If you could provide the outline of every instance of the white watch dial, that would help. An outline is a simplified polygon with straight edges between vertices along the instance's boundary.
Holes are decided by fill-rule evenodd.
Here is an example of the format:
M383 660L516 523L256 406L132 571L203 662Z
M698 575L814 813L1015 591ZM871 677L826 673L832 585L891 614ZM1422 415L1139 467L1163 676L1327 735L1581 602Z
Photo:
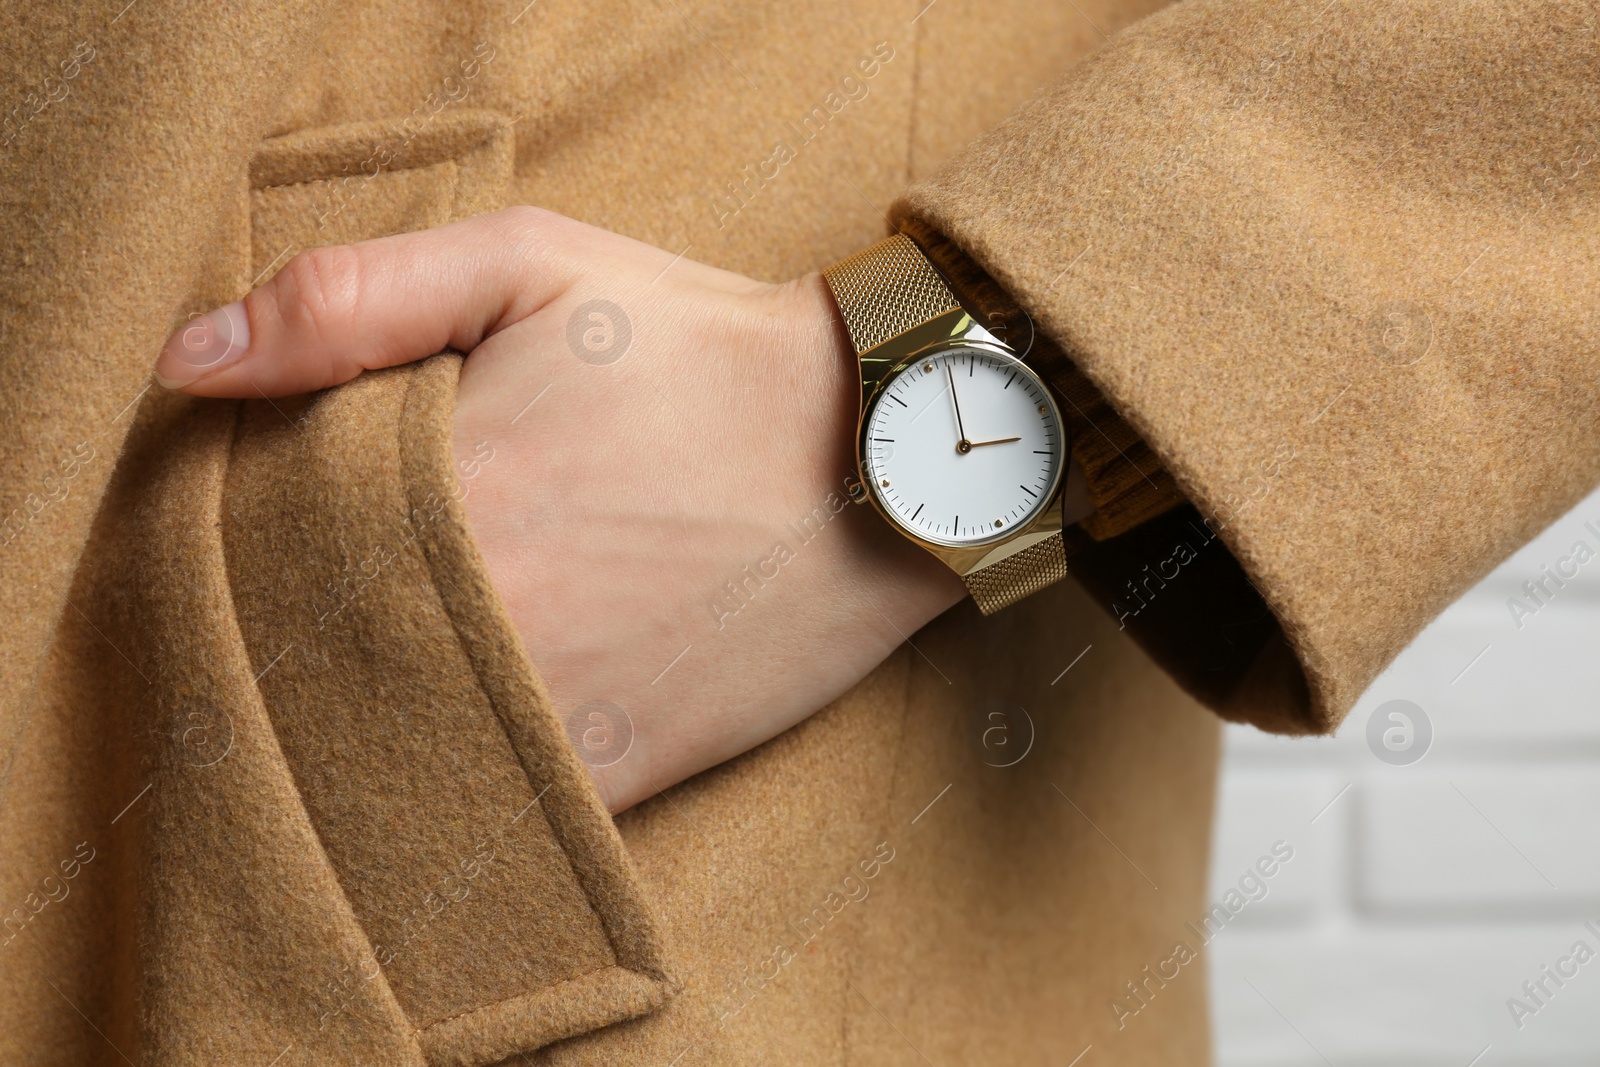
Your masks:
M978 347L954 347L922 356L895 374L878 394L867 417L863 441L863 475L884 510L909 531L927 541L950 546L976 545L1003 539L1035 517L1051 501L1063 470L1064 435L1055 403L1035 373L1015 359Z

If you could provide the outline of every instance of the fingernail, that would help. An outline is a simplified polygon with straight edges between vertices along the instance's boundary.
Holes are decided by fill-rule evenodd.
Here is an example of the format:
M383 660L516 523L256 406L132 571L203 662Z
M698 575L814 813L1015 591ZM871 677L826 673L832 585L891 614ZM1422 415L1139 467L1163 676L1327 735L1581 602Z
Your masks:
M188 385L204 375L237 360L248 349L250 337L248 317L242 302L234 302L195 318L178 329L166 342L158 359L155 371L156 381L165 388L173 389Z

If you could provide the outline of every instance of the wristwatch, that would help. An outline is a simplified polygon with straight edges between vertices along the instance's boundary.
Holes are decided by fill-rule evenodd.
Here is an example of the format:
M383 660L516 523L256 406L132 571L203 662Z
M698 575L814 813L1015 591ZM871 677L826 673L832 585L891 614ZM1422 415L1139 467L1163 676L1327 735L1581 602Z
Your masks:
M962 577L982 614L989 615L1063 578L1067 573L1062 494L1070 453L1068 434L1052 390L1018 353L979 323L912 239L900 233L823 270L860 363L861 400L856 443L859 477L850 492L858 504L869 500L896 530L943 561Z

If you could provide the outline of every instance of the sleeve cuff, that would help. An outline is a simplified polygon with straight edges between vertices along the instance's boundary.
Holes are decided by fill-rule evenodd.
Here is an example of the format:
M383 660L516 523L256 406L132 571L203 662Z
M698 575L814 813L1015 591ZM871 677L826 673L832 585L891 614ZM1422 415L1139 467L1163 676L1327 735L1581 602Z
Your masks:
M979 313L987 325L1020 352L1048 378L1068 404L1063 413L1071 435L1071 452L1083 471L1095 512L1078 523L1079 530L1096 542L1115 537L1185 502L1182 492L1140 436L1118 416L1100 392L1051 339L1036 332L1032 318L989 275L940 232L918 217L902 218L899 228L916 242L954 286L970 309Z
M1148 445L1052 339L1036 330L1031 316L988 273L934 226L916 215L902 215L898 227L913 238L962 295L964 302L1030 360L1066 400L1073 452L1085 475L1095 512L1065 531L1070 572L1134 640L1190 694L1227 719L1250 722L1275 732L1304 734L1311 729L1305 680L1275 618L1234 557L1218 539L1216 524L1204 521Z

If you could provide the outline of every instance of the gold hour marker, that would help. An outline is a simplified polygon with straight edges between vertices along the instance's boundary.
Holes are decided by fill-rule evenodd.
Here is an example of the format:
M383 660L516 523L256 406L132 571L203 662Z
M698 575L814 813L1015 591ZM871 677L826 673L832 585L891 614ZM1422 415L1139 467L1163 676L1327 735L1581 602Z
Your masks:
M882 479L880 484L884 487L888 487L890 483L888 479Z
M994 523L994 527L998 528L1002 526L1002 520L998 519Z
M1047 406L1044 404L1040 404L1038 407L1038 411L1042 414L1047 412Z

